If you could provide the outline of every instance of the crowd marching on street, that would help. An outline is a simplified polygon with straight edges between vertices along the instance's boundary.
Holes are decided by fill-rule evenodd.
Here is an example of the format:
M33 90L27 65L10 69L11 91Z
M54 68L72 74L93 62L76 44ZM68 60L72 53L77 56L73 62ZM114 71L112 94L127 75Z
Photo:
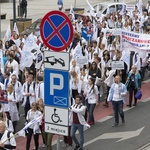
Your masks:
M113 107L115 121L112 126L114 127L119 125L119 114L121 118L121 124L125 124L125 119L123 109L124 103L129 107L136 106L138 97L146 71L150 72L150 60L149 45L150 41L146 38L150 32L150 1L145 5L140 1L135 6L134 10L129 13L123 5L118 11L108 8L105 15L100 12L94 12L91 5L88 3L90 10L90 14L76 18L74 12L71 10L68 16L73 26L74 32L72 41L69 47L62 52L70 53L70 82L70 98L69 100L70 104L69 111L70 109L69 126L69 135L64 137L64 141L61 147L66 147L70 150L83 150L84 138L84 126L89 128L95 124L94 113L95 107L101 103L101 101L105 101L102 107ZM53 134L44 132L44 51L52 51L43 42L39 34L37 37L33 32L29 35L25 34L19 34L16 23L15 22L13 32L7 31L4 40L0 40L0 56L1 60L0 79L0 90L7 90L7 95L8 103L1 104L0 120L0 150L9 149L15 149L17 145L15 139L15 135L26 136L26 150L30 150L30 143L33 134L35 144L34 150L39 150L39 136L42 136L43 143L42 147L47 147L48 150L52 150L52 142ZM16 127L20 117L20 107L24 107L25 127L21 130L16 132ZM119 69L113 67L113 63L118 61L123 68ZM78 129L79 133L80 139L79 142L75 134ZM63 3L58 3L60 12L63 8ZM129 103L126 103L126 97L128 91L129 93Z

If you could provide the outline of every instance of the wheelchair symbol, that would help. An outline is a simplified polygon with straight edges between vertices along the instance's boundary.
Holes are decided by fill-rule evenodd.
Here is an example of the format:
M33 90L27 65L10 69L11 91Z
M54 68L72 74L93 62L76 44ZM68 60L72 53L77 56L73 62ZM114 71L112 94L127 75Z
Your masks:
M51 118L54 123L62 122L62 121L58 115L57 113L56 115L56 108L54 108L54 114L52 114Z

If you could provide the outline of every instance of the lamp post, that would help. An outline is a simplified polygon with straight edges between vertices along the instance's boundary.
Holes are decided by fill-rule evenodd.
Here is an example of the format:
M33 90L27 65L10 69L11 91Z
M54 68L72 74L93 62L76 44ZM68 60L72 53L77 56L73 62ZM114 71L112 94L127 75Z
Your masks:
M76 0L75 0L74 4L74 8L76 8Z
M13 26L16 21L16 0L13 0Z

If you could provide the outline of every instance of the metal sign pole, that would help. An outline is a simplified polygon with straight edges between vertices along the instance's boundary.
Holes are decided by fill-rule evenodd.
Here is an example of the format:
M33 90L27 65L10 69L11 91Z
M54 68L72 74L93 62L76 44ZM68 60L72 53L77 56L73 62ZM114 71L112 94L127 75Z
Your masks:
M57 150L60 150L60 137L61 136L57 135Z

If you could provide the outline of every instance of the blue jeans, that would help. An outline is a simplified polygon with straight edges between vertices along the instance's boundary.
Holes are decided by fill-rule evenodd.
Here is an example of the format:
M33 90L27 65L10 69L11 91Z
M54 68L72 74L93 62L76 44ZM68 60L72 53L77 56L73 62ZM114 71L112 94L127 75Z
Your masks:
M89 112L88 122L91 123L91 122L94 123L94 109L96 105L97 104L89 104L88 101L86 105L87 105L88 114Z
M71 136L76 145L80 145L81 149L82 147L83 149L84 137L83 131L84 133L83 128L84 126L80 124L73 124L72 122L71 129ZM78 140L79 139L77 139L75 134L77 130L79 131L80 139L80 144Z
M119 113L122 120L123 121L124 121L124 117L123 106L123 101L112 101L113 109L114 111L115 123L117 123L118 125L119 121Z

